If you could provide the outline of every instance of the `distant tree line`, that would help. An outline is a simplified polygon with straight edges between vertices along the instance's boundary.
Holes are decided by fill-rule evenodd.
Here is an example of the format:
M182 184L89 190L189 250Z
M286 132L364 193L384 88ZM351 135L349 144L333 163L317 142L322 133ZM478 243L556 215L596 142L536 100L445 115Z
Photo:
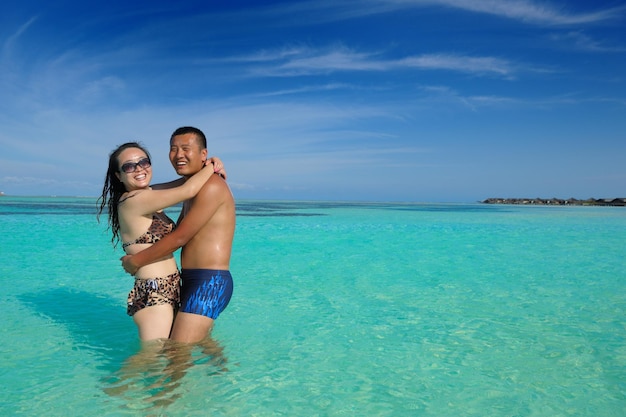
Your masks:
M487 204L505 204L528 205L550 205L569 206L567 205L576 206L626 206L626 198L600 199L591 198L584 200L580 200L572 198L566 199L550 198L552 199L532 198L487 198L481 202Z

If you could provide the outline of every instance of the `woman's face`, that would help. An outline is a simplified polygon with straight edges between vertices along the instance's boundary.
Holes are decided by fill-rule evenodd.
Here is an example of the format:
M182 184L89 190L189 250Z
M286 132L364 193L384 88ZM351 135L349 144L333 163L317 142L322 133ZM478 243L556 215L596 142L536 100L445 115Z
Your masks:
M146 188L149 186L152 176L152 171L150 161L145 152L138 148L127 148L118 155L118 170L116 174L119 180L124 184L127 191Z

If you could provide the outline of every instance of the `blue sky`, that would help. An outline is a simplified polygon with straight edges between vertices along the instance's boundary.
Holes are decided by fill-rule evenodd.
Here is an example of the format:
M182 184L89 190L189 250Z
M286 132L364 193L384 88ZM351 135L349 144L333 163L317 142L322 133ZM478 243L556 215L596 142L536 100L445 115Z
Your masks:
M209 138L209 153L219 155L226 164L235 198L250 199L471 202L491 197L626 198L626 1L503 0L221 1L109 1L105 2L5 0L0 8L0 191L13 195L98 196L101 190L110 150L131 139L143 142L152 152L155 182L175 178L167 157L169 136L175 128L189 124L203 129Z

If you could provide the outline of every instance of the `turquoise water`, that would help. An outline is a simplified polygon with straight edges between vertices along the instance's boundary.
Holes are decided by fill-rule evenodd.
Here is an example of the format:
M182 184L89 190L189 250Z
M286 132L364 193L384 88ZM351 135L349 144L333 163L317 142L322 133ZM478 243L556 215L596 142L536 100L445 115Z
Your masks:
M125 299L133 281L119 267L120 248L113 250L105 225L95 223L95 199L0 197L0 245L2 249L0 311L3 341L0 345L0 415L57 416L77 415L252 416L623 416L626 408L626 209L607 207L540 207L445 204L379 204L239 201L237 230L231 268L235 281L234 297L213 330L214 346L193 349L190 356L173 357L172 349L141 354L133 322L125 313Z

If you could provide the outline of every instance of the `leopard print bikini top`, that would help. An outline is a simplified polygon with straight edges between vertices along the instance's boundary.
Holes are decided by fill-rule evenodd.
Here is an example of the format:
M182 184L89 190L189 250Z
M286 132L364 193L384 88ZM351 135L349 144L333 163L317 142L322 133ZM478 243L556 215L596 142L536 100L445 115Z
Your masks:
M158 241L173 230L175 226L174 221L168 217L164 212L155 212L152 217L152 222L147 232L143 234L135 240L130 242L125 242L122 246L124 249L129 246L135 244L141 244L154 243Z

